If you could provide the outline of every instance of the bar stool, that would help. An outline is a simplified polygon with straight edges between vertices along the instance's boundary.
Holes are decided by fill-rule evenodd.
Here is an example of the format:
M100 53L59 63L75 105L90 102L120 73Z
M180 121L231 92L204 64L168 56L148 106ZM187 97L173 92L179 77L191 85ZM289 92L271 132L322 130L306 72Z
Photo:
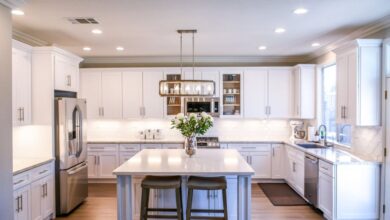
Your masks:
M226 191L227 187L226 178L224 177L206 177L190 176L187 185L188 189L188 193L186 215L186 220L195 219L221 219L228 220L227 201ZM218 210L196 209L192 209L193 191L195 190L222 190L223 200L223 210ZM193 212L196 213L223 213L224 215L223 217L211 216L191 216Z
M142 189L141 207L140 220L146 220L149 218L153 218L176 219L183 220L182 196L181 185L181 176L146 176L142 181L141 185ZM149 208L149 199L150 189L175 189L176 193L176 208ZM166 214L162 215L158 214L150 215L147 213L151 211L152 212L176 212L176 215L168 215Z

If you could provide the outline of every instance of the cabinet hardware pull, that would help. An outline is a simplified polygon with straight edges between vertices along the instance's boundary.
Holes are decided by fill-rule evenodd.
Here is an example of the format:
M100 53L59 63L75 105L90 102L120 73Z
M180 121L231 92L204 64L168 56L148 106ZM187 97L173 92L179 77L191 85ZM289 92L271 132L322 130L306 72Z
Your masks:
M42 188L42 198L46 197L45 196L45 185L43 183Z
M295 162L293 162L293 172L297 171L295 169Z
M321 168L325 170L328 170L328 168L322 166Z
M21 121L21 108L18 108L17 111L18 118L16 119L19 121Z
M14 183L14 185L16 185L20 183L24 182L23 178L22 180L20 180Z
M21 195L20 198L20 211L23 211L23 195Z
M105 114L104 111L104 107L102 107L102 114L103 118Z
M16 201L17 207L16 208L16 212L19 213L19 196L15 199Z
M240 147L243 149L256 149L256 147Z
M272 151L273 157L275 157L275 148L273 148Z
M347 119L348 117L347 112L347 108L348 107L344 106L344 118Z
M47 171L49 170L44 170L40 172L38 173L41 174L48 172Z
M22 120L24 123L25 117L24 114L25 116L24 108L23 106L22 109Z
M67 75L67 86L71 86L71 75Z

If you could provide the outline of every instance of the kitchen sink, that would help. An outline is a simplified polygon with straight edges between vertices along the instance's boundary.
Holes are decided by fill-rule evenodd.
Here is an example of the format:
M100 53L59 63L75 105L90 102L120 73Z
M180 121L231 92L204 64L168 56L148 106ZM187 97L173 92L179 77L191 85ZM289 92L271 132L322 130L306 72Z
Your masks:
M303 143L301 144L297 144L298 146L309 149L314 148L326 148L328 147L319 144L311 143Z

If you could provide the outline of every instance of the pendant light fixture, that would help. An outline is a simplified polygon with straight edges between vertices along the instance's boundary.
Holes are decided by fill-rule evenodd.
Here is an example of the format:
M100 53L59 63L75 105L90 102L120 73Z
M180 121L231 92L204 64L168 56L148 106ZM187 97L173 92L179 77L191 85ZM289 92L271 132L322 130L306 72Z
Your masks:
M211 80L194 80L195 72L195 33L197 33L197 30L192 29L190 30L176 30L180 35L180 68L181 80L173 80L175 81L168 80L164 80L160 81L159 86L159 92L160 96L178 97L185 96L191 96L195 97L200 96L204 97L207 96L215 96L215 82ZM192 34L192 74L193 80L183 80L183 34Z

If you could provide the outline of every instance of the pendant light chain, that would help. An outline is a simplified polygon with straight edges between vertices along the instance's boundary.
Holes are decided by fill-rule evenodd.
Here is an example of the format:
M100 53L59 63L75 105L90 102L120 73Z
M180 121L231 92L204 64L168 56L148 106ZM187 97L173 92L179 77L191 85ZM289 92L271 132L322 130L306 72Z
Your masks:
M180 35L180 68L181 78L184 79L183 74L183 68L182 53L183 48L182 43L183 45L182 40L183 42L182 38L183 34L181 32Z
M195 50L194 52L195 48L195 41L194 37L195 33L193 31L192 36L192 53L193 51L192 55L193 69L192 67L193 71L193 79L195 79L195 70L194 72L195 68L195 58L194 60L195 54Z

